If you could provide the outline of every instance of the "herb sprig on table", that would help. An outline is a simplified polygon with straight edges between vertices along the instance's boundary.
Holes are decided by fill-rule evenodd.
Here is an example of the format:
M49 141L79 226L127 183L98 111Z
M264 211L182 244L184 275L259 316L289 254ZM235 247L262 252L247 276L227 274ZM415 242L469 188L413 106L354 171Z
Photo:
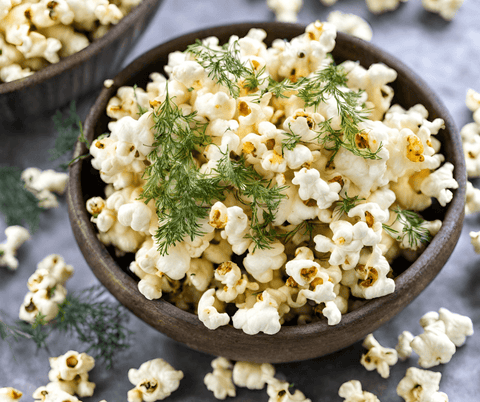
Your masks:
M125 325L128 320L128 315L126 311L120 304L106 300L104 296L105 292L101 286L94 286L81 291L68 294L64 302L59 305L59 313L54 320L47 322L41 314L37 315L34 324L18 321L14 324L8 324L0 318L0 339L8 341L18 341L23 338L33 340L39 348L47 347L47 343L50 333L57 331L76 338L88 347L86 352L91 354L94 358L103 360L106 364L107 369L111 368L116 354L130 347L129 338L131 333Z

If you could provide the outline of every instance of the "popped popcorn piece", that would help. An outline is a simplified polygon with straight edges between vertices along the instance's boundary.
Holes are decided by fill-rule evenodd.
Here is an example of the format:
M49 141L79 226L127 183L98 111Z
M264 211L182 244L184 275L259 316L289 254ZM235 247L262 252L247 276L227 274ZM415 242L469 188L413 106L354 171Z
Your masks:
M453 177L453 173L454 165L448 162L431 174L424 180L422 182L420 186L420 191L427 196L437 198L441 206L444 206L451 201L453 194L449 189L458 189L458 182Z
M243 261L244 266L248 273L252 275L258 282L265 283L271 281L273 276L273 271L281 268L285 263L287 258L284 252L285 246L278 241L271 244L269 249L254 249L254 244L253 243L248 247L249 252Z
M480 93L479 93L474 90L470 88L470 89L467 90L466 99L466 106L473 112L473 116L476 123L480 125Z
M224 400L227 396L236 397L236 390L232 380L232 371L231 369L232 365L230 361L222 357L218 357L212 361L211 365L214 370L212 373L207 373L204 379L204 383L209 391L214 392L214 398Z
M422 0L422 4L425 10L438 14L447 21L452 20L463 3L464 0Z
M369 10L373 13L378 14L386 12L395 10L399 6L400 2L405 2L409 0L366 0L366 3Z
M471 243L474 248L475 252L478 254L480 254L480 231L478 232L471 231L469 234Z
M31 68L23 68L17 64L11 64L11 65L0 68L0 80L4 82L9 82L20 79L25 78L35 73L29 69Z
M343 32L362 39L368 41L372 39L373 34L371 26L362 18L354 14L343 13L337 10L330 13L327 18L328 22L334 24L338 31Z
M390 367L398 362L397 350L393 349L382 347L371 333L364 340L362 345L369 350L367 353L362 355L360 363L369 371L376 369L379 374L384 378L388 378L390 374Z
M339 199L339 193L341 189L341 185L337 182L327 183L320 177L320 173L315 169L309 169L303 168L299 171L294 173L294 179L291 180L293 184L299 185L298 193L301 199L305 201L311 199L315 200L319 208L324 209L329 208L333 203Z
M66 290L62 285L57 285L51 289L40 289L35 292L28 292L25 297L24 301L20 307L19 318L24 321L31 323L35 322L36 316L40 313L45 321L50 321L57 316L59 309L58 305L64 301L66 297Z
M306 398L304 394L298 389L292 394L290 393L291 388L289 382L283 381L273 378L268 382L267 389L267 393L269 396L268 402L311 402L310 398Z
M12 387L3 387L1 388L0 389L0 400L3 402L12 402L21 400L23 393L20 391Z
M438 316L438 313L432 312L423 316L421 320L421 324L425 332L417 336L411 341L411 347L419 356L418 364L424 368L430 368L442 363L444 364L449 362L456 351L455 345L446 334L446 328L445 323L441 320L436 320L435 316ZM433 316L433 320L424 321L430 316Z
M30 239L30 234L27 229L26 229L21 226L9 226L5 230L6 241L0 244L0 266L5 266L11 270L15 270L18 268L19 262L16 256L17 250L21 247L23 243Z
M215 305L215 289L211 288L204 292L198 304L198 311L197 311L199 320L203 322L207 328L214 330L220 326L227 325L230 320L230 316L226 313L219 313L218 309Z
M50 382L48 386L43 386L36 389L33 394L33 398L35 398L35 402L82 402L78 398L63 390L56 387L52 387L50 384L54 384Z
M397 352L398 358L403 361L410 357L413 351L411 346L411 342L414 338L413 334L408 331L403 331L398 337L398 342L396 347L395 348Z
M58 254L50 254L42 260L37 264L37 270L45 270L55 279L56 283L61 284L65 284L66 280L70 278L73 274L74 270L73 266L67 264L62 256Z
M127 398L129 402L152 402L158 400L162 400L171 395L171 393L178 389L180 381L183 377L183 372L175 369L162 358L157 358L152 360L145 362L137 369L130 369L128 372L128 379L136 387L128 391Z
M62 195L65 191L68 178L68 174L64 173L56 172L54 170L50 169L43 171L37 168L32 167L24 170L21 175L22 180L25 182L25 188L29 191L34 194L39 201L39 206L43 208L54 208L59 206L58 201L54 193Z
M345 398L343 402L380 402L380 400L373 394L369 392L362 390L362 386L359 380L351 380L344 383L340 386L338 393L339 397Z
M276 20L283 22L296 22L298 13L303 5L303 0L267 0L267 5L275 14Z
M255 390L262 389L274 378L275 372L274 366L268 363L258 364L260 363L244 362L240 361L235 363L232 374L234 384L240 387L245 387L251 390Z
M465 213L466 215L473 214L479 212L480 212L480 189L475 188L471 182L467 180L466 193Z
M414 367L411 367L407 369L405 377L400 381L396 389L397 394L403 398L407 402L420 402L425 401L448 402L448 396L442 392L437 392L439 389L439 385L441 378L441 372L431 372L433 371L419 369Z

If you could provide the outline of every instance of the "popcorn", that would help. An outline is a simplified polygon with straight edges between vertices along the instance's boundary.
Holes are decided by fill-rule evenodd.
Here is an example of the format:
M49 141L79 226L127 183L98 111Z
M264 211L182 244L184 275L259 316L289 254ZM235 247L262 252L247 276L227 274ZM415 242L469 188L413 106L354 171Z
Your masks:
M422 4L424 8L428 11L439 14L443 18L446 20L452 20L463 3L463 0L422 0Z
M267 0L267 6L275 13L276 21L287 22L297 22L297 15L303 4L303 0Z
M441 206L444 206L451 201L453 194L449 189L454 189L458 188L458 184L453 177L454 165L448 162L437 170L429 175L422 183L420 187L421 192L427 196L437 198Z
M62 195L65 191L68 178L68 174L56 172L50 169L43 171L32 167L24 170L21 175L22 180L25 182L25 188L29 191L34 194L39 201L39 206L43 208L55 208L59 205L56 197L54 193Z
M408 331L403 331L398 337L398 343L396 347L395 348L397 352L399 359L403 361L410 357L413 351L411 347L411 343L414 338L414 336Z
M16 257L17 250L20 248L23 243L30 239L30 234L27 229L26 229L21 226L10 226L5 229L6 241L0 244L0 266L5 266L11 270L15 270L18 268L19 262Z
M339 196L338 194L341 188L340 184L336 182L328 183L321 179L318 170L302 168L300 171L294 173L294 177L292 183L300 186L298 193L301 199L305 201L312 199L316 201L318 207L322 209L329 208L333 202L338 200Z
M352 380L342 384L339 389L338 393L340 397L345 398L343 402L381 402L375 395L371 393L366 391L362 391L362 387L360 382L356 380Z
M367 353L362 355L360 363L369 371L376 369L379 374L384 378L388 378L390 374L390 370L389 366L396 364L398 359L397 352L395 349L385 348L381 346L371 333L364 339L363 346L368 349Z
M478 254L480 254L480 231L478 232L471 231L469 234L471 243L474 248L475 252Z
M199 320L203 322L207 328L212 329L212 330L229 323L230 319L229 315L226 313L219 313L217 308L215 306L215 299L214 295L216 290L212 288L204 292L198 304L198 314Z
M55 383L49 383L49 386L45 386L37 388L33 394L33 398L35 398L35 402L80 402L80 400L71 394L56 387L51 385Z
M19 401L22 397L23 393L20 391L12 387L4 387L0 388L0 400L6 402L10 402Z
M439 385L441 378L441 372L431 372L433 371L419 369L414 367L411 367L407 369L405 377L399 382L396 390L398 395L402 397L406 402L429 401L448 402L448 396L442 392L437 392L439 389Z
M399 6L400 2L405 2L409 0L366 0L366 3L369 10L373 13L378 14L394 10Z
M274 378L268 382L267 391L269 398L268 402L311 402L311 400L305 397L305 396L299 389L295 390L294 394L291 394L290 389L290 385L288 382L279 380Z
M130 369L128 372L128 379L136 387L128 391L127 398L129 402L155 401L164 399L171 395L171 393L178 389L180 381L183 377L183 372L175 369L163 359L158 358L145 362L137 369Z
M337 10L330 13L327 18L328 22L336 26L337 31L343 32L362 39L368 41L370 41L373 35L371 26L365 20L358 16L354 14L343 13Z
M268 363L258 364L260 363L244 362L240 361L235 363L232 374L234 384L240 387L245 387L251 390L255 390L262 389L274 378L275 372L274 366Z
M217 357L219 358L214 359L211 364L213 369L214 369L212 373L208 373L204 378L204 382L207 387L207 389L213 392L216 399L220 399L222 400L229 396L233 397L236 396L236 390L234 385L232 381L232 376L231 363L226 359L222 357Z

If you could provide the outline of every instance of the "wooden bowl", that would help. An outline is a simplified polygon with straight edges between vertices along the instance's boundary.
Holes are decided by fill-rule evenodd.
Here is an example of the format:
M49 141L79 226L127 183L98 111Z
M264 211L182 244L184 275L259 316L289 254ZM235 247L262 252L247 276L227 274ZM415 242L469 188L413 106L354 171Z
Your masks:
M442 103L420 78L398 60L367 42L339 33L333 54L337 62L348 59L357 60L366 67L373 63L382 62L398 71L398 78L392 85L395 91L395 101L407 108L421 102L429 111L431 120L438 117L445 119L446 129L436 136L442 141L442 150L447 160L455 165L454 175L459 184L452 201L446 208L434 207L428 211L427 219L439 218L444 222L442 228L418 259L411 264L401 260L394 264L396 289L393 294L361 303L359 307L343 316L339 325L329 327L325 321L298 326L285 326L275 335L247 335L231 326L225 326L213 331L206 328L195 315L184 311L163 300L148 301L137 289L137 280L128 270L128 261L117 259L97 238L96 230L85 207L86 199L96 195L103 195L104 184L88 158L70 167L68 201L70 218L75 237L89 265L96 276L118 300L140 318L161 332L193 349L235 360L244 360L275 363L303 360L328 354L353 344L391 319L412 301L435 277L447 261L455 246L460 234L464 215L465 169L460 137L452 119ZM290 39L304 32L304 26L281 23L246 23L213 28L185 35L157 47L135 60L115 78L113 87L103 89L87 118L84 127L86 136L90 141L107 130L108 118L105 113L107 103L120 86L138 84L141 88L147 84L149 73L163 70L168 54L175 50L183 50L196 39L214 35L224 42L233 34L245 35L251 27L262 28L268 32L267 43L278 37ZM77 143L76 156L87 152L83 144Z
M122 62L132 48L135 42L145 30L162 1L163 0L144 0L117 24L110 29L103 37L93 42L81 51L62 59L57 63L49 65L26 78L6 83L0 83L0 120L7 122L23 119L28 116L32 116L52 111L66 105L71 99L76 99L101 86L104 80L116 74Z

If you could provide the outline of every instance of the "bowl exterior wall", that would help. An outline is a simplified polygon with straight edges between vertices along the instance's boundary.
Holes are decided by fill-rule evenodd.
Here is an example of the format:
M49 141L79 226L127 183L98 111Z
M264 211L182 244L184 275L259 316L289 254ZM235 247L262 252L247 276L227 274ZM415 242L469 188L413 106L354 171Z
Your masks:
M440 134L446 159L455 164L455 177L459 185L449 206L439 211L443 221L443 227L423 253L412 265L396 278L396 289L393 294L365 302L361 307L342 316L342 321L337 326L328 326L325 321L301 326L284 327L275 335L247 335L231 326L221 327L213 331L205 327L194 314L185 312L162 300L149 301L137 290L137 280L128 273L128 266L120 268L119 264L97 239L95 229L85 208L85 200L94 195L102 188L96 171L92 168L88 159L71 166L68 193L69 212L73 230L78 243L93 272L117 299L140 318L164 334L196 350L230 359L277 363L304 360L332 353L356 342L388 321L410 303L435 277L449 258L459 238L464 215L465 170L460 138L452 119L442 104L421 80L396 59L367 43L355 38L339 34L333 55L337 61L349 59L359 60L362 65L367 66L374 62L382 62L397 70L399 74L398 81L394 84L397 101L407 108L419 102L424 104L430 112L430 118L441 117L446 121L446 129ZM245 35L251 27L264 28L268 33L267 42L277 37L289 39L304 32L304 26L278 23L254 23L214 28L184 36L153 49L132 63L115 78L113 87L102 91L85 122L85 133L90 141L105 131L108 119L104 112L108 101L121 85L145 85L150 72L161 71L166 62L168 53L183 49L197 38L215 35L225 42L231 34ZM76 156L86 152L84 144L77 143Z
M66 105L70 100L79 98L94 90L101 88L104 80L113 76L118 72L121 64L152 19L162 0L144 0L141 4L115 26L102 38L90 44L87 48L56 63L48 66L27 78L7 83L0 83L0 120L10 122L52 111Z

